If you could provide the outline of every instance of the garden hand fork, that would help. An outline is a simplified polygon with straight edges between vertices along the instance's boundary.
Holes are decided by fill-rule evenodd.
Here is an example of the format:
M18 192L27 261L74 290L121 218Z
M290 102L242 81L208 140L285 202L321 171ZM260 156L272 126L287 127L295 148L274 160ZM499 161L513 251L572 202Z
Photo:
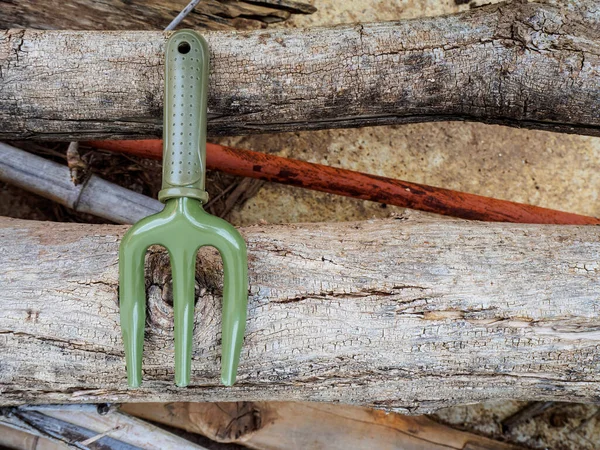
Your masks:
M163 152L163 183L158 199L166 204L163 211L138 221L123 237L119 253L119 269L121 324L125 349L128 382L131 387L140 387L142 376L142 357L145 322L145 298L144 261L147 248L155 243L168 249L172 270L175 337L175 378L177 386L187 386L190 382L194 309L195 264L197 251L204 246L213 246L220 252L224 267L224 279L222 325L221 379L223 384L232 385L235 381L245 327L247 304L247 256L245 242L235 228L223 220L204 212L202 205L209 198L205 190L207 100L209 65L209 55L207 43L199 34L190 30L182 30L173 34L167 42L165 54L165 74Z

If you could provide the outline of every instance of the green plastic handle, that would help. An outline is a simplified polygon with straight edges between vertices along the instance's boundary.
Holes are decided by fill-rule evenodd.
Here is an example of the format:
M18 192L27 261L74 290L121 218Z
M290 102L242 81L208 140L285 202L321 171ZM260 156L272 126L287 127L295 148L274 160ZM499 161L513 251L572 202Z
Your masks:
M119 253L119 293L122 331L125 349L128 384L132 387L140 386L142 379L142 358L145 322L145 299L144 260L148 247L155 244L163 246L168 250L172 269L175 336L175 381L178 386L186 386L190 383L194 318L195 267L197 251L204 246L214 246L223 258L224 278L222 325L221 377L223 385L231 385L235 382L246 324L248 284L246 244L237 230L227 222L203 211L205 167L206 97L208 70L208 50L204 39L194 31L183 30L173 34L167 43L165 74L165 127L163 189L160 195L166 206L160 213L144 218L128 230L121 242ZM171 85L181 76L188 77L178 88ZM178 55L198 54L191 63ZM173 95L186 99L185 103L167 103L176 99ZM187 115L185 122L173 121L173 114L180 118Z
M190 30L183 30L174 34L167 43L165 54L165 76L163 146L163 176L162 189L157 197L163 202L173 197L185 197L196 198L205 204L208 198L205 188L207 106L209 65L209 52L207 43L199 34Z

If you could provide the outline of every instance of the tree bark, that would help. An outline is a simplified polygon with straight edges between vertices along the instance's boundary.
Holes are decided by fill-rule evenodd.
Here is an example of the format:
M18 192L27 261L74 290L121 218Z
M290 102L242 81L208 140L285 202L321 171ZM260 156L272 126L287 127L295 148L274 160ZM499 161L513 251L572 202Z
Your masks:
M264 226L241 229L249 248L250 295L247 327L237 384L230 388L219 386L222 268L217 252L202 252L196 275L198 293L191 386L185 389L176 388L173 379L173 325L170 274L166 254L153 247L147 257L147 324L144 354L144 382L140 389L127 389L117 298L118 244L127 227L33 222L10 219L0 220L0 354L0 404L76 402L242 401L299 400L362 404L402 412L421 413L452 405L502 398L595 402L600 394L599 340L600 242L596 226L515 225L471 222L412 214L388 220L349 223Z
M561 8L548 3L514 3L494 5L455 15L436 18L324 28L206 34L212 54L209 107L209 132L212 136L446 120L469 120L600 136L600 25L594 0L577 0ZM163 92L163 50L166 34L155 32L85 32L10 30L0 35L0 139L28 139L78 140L102 138L145 137L160 136Z
M61 8L57 8L55 0L21 0L17 2L9 0L0 0L0 29L21 28L72 30L163 30L188 2L179 0L101 0L68 0L61 2ZM311 5L288 0L277 2L266 0L235 1L229 0L204 0L182 21L181 28L198 28L208 30L254 29L265 28L268 23L285 21L292 13L311 14L317 10Z

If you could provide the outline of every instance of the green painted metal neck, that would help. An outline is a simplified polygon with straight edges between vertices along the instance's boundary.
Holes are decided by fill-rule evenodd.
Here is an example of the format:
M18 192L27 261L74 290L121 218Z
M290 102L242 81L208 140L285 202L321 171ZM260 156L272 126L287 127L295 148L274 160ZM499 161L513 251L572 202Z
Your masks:
M165 51L165 74L163 146L163 179L162 188L158 196L160 201L165 202L170 198L183 197L195 198L204 203L209 199L205 189L207 106L209 65L209 52L207 43L200 35L191 30L182 30L173 34L167 43Z

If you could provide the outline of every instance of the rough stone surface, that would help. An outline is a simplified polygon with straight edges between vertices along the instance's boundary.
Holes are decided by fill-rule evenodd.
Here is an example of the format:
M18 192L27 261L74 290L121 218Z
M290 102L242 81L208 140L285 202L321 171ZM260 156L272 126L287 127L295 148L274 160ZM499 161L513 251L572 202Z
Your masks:
M221 143L360 171L389 177L594 216L600 216L600 208L596 186L600 185L600 138L515 129L499 126L468 123L445 123L441 124L415 124L398 126L254 136L220 139ZM273 184L267 184L241 208L233 212L232 219L235 223L246 225L263 221L274 223L352 220L375 217L384 217L401 209L362 201L354 200Z

